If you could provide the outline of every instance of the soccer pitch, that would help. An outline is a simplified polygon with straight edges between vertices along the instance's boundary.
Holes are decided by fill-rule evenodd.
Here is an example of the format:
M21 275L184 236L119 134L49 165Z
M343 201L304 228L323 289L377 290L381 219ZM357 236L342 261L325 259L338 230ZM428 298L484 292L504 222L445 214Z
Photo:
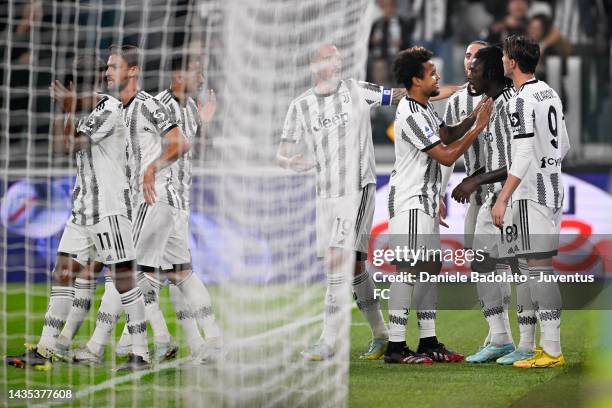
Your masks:
M580 405L584 395L586 360L595 338L595 328L600 311L563 311L562 337L566 366L557 369L523 370L491 364L481 365L436 363L430 366L398 365L386 365L381 361L362 361L358 356L365 348L370 336L369 327L357 309L353 309L351 335L349 407L391 406L396 407L499 407L523 406L526 402L532 406L576 407ZM71 401L71 406L186 406L188 394L195 390L186 391L190 372L181 368L182 358L187 357L188 349L182 337L177 337L181 350L176 363L167 363L167 368L146 374L122 376L112 372L113 358L111 347L107 347L105 365L94 368L57 363L47 372L24 370L4 366L0 373L2 403L11 406L23 405L24 401L8 400L8 389L70 389L80 397ZM447 311L438 311L437 333L439 338L454 350L467 354L476 350L486 335L487 326L479 310ZM12 284L7 287L9 295L5 297L8 314L6 325L8 337L7 351L12 354L22 353L26 329L24 293L17 290L20 286ZM30 289L30 313L43 317L47 301L46 285L32 285ZM162 291L161 303L170 331L174 334L176 324L167 291ZM408 343L414 347L417 341L416 319L410 318L408 330ZM86 321L74 344L82 344L93 329L93 322ZM42 319L27 319L30 335L37 335L42 327ZM99 284L93 308L97 308L104 286ZM519 332L512 311L511 320L515 340ZM122 319L117 328L118 337L124 324Z

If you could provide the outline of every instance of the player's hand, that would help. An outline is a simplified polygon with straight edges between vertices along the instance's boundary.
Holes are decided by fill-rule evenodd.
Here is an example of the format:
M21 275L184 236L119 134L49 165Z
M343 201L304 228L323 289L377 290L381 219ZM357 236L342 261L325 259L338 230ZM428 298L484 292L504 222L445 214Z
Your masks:
M297 172L303 172L309 170L315 166L315 162L305 159L302 154L299 154L294 156L289 159L289 168Z
M481 102L482 106L478 112L475 124L476 128L480 129L484 129L488 123L492 109L493 105L493 101L490 97L485 102Z
M146 204L152 205L155 203L156 199L155 181L156 173L156 167L152 164L147 167L144 173L143 178L143 193Z
M205 103L202 103L202 99L198 98L197 105L201 120L205 124L209 124L212 120L216 111L217 107L216 95L213 89L207 91Z
M439 209L438 213L439 217L439 224L445 228L449 228L449 225L445 222L446 214L447 216L446 206L443 198L441 198L439 202Z
M57 80L54 80L49 88L51 97L52 97L57 105L61 108L63 113L70 113L76 111L76 94L74 85L71 80L67 89L62 83Z
M502 200L498 199L497 199L491 211L493 223L498 227L501 228L503 227L503 221L506 209L507 209L507 203Z
M460 203L469 203L470 195L478 188L478 184L474 178L464 178L461 183L454 188L451 195L454 200Z

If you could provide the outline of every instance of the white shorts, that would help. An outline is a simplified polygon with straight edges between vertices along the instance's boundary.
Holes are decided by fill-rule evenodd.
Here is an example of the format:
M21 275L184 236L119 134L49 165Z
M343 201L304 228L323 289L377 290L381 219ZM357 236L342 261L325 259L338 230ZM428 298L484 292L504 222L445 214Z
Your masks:
M182 270L191 269L191 258L189 238L189 214L186 210L181 210L175 224L174 228L169 237L161 262L162 269L177 269Z
M475 203L471 202L467 210L464 221L464 248L472 248L473 244L475 229L476 227L478 214L480 210L481 206Z
M184 233L176 228L187 223L181 217L182 210L175 208L164 202L158 201L152 207L143 202L137 207L134 223L133 235L137 262L140 270L149 271L162 266L167 259L177 264L189 263L191 258L188 245L186 227Z
M517 226L512 223L512 205L509 203L504 216L503 227L501 229L494 224L492 219L491 210L494 204L492 197L487 197L486 201L480 208L477 218L473 244L472 248L476 251L482 251L488 254L492 258L498 259L513 258L516 252L517 234Z
M389 220L389 249L394 250L400 249L402 252L406 250L406 257L402 256L398 263L415 259L423 261L434 260L430 251L441 250L440 237L440 226L438 217L432 217L419 209L410 209L395 215Z
M562 214L562 208L551 208L540 204L531 200L517 200L513 202L513 223L517 225L518 229L517 249L517 256L524 258L533 258L537 259L548 258L556 255L559 247L559 238Z
M97 224L84 226L76 224L71 221L67 222L58 247L58 255L71 257L84 266L93 260L109 265L136 259L136 254L132 238L132 223L125 215L113 215L102 218Z
M369 237L372 225L374 211L376 184L369 184L358 192L340 197L324 198L317 198L317 257L326 257L330 248L342 248L357 251L359 260L365 260L367 256Z

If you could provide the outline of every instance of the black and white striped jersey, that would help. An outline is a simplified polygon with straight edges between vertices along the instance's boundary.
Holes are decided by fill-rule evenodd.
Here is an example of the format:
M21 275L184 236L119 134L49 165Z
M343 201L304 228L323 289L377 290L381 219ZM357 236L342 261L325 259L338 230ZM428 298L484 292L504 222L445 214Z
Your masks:
M195 100L189 96L182 105L174 95L171 90L167 89L159 93L156 97L167 109L173 121L178 124L191 145L197 137L201 127L201 121ZM172 177L173 183L179 195L181 209L189 210L190 203L190 195L192 179L192 155L191 150L178 159L171 167Z
M439 203L441 175L440 164L425 152L441 143L438 130L445 125L443 120L438 116L431 104L425 105L405 96L400 102L397 109L394 127L395 137L395 162L390 181L389 208L389 214L391 218L400 213L416 208L433 217L437 215Z
M161 156L164 135L177 126L162 103L141 89L123 108L123 118L129 131L132 167L130 171L132 190L134 197L133 206L144 200L142 191L143 175L148 165ZM158 200L165 202L176 208L180 208L180 199L172 183L170 166L158 171L155 186Z
M562 161L569 149L569 142L561 100L556 92L546 83L533 78L521 86L509 103L509 121L513 136L512 143L512 164L509 172L522 179L512 196L513 201L525 199L532 200L550 208L561 208L563 201L563 187L561 173L561 167ZM517 154L517 149L522 151L525 146L529 149L529 158Z
M299 143L303 140L315 158L317 175L317 192L319 197L338 197L358 191L370 183L375 183L375 164L370 117L370 108L391 104L393 90L380 86L351 79L340 82L336 91L325 95L319 94L312 88L291 102L285 121L281 142Z
M444 118L446 125L453 126L458 124L471 114L482 98L482 95L474 93L469 89L469 86L465 85L451 96L448 100L445 110ZM477 136L473 143L463 155L465 167L466 176L470 176L478 169L485 165L484 160L484 131ZM470 203L481 206L483 204L486 188L480 185L470 196Z
M514 89L511 87L507 87L500 92L494 99L494 106L486 128L484 132L486 165L486 172L497 170L505 166L509 169L511 164L511 146L512 134L508 117L509 102L514 94ZM503 184L500 182L486 185L489 195L496 195L501 191Z
M122 105L120 101L108 95L101 95L101 98L92 112L85 118L80 119L76 126L77 134L91 139L88 147L76 152L76 180L72 196L72 222L79 225L94 225L107 216L120 214L129 216L131 209L129 180L126 174L126 162L127 130L122 119Z

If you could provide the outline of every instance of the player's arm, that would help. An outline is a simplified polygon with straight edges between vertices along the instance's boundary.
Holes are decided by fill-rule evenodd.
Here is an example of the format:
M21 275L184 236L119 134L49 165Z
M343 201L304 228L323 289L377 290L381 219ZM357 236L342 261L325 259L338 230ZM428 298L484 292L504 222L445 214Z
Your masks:
M306 171L316 166L316 163L303 157L301 154L294 154L295 146L301 139L304 133L304 129L300 121L296 104L292 102L286 116L280 143L277 150L276 159L277 164L284 168L299 172Z
M461 203L467 203L470 196L479 186L504 181L507 177L507 166L488 172L484 173L484 167L482 167L477 170L471 175L464 178L460 184L456 186L452 193L452 198Z
M435 101L446 99L450 97L462 87L459 85L443 85L439 87L440 91L438 95L430 98L430 100Z
M503 226L503 220L508 202L511 196L518 187L522 180L526 175L533 160L533 152L535 147L533 122L534 118L534 111L529 100L519 98L511 100L509 110L509 118L513 136L511 147L512 153L512 163L508 173L506 181L501 191L498 196L495 204L491 211L492 215L493 223L499 227ZM518 110L518 106L521 106L521 111Z
M446 126L440 129L440 138L444 144L449 145L462 137L472 127L476 120L478 114L485 104L489 98L485 97L479 103L473 111L461 122L455 125L451 126Z
M487 125L492 108L492 101L490 100L482 104L479 110L473 126L467 131L463 137L453 143L446 145L439 143L430 146L429 150L423 150L430 156L443 165L449 167L465 152L481 132ZM445 128L444 126L440 131Z

